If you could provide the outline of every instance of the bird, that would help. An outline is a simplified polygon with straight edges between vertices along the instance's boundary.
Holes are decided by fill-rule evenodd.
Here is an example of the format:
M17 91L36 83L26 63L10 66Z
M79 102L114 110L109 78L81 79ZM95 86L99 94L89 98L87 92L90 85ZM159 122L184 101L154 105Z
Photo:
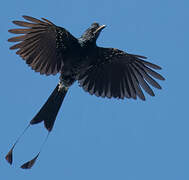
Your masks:
M78 38L74 37L69 31L62 27L56 25L50 21L44 18L39 19L29 16L24 15L23 17L26 21L12 21L15 25L23 27L22 28L10 29L9 32L14 34L18 34L18 36L9 38L7 41L17 43L10 47L11 50L17 50L16 54L20 56L32 70L41 74L42 75L53 75L60 74L59 82L45 103L31 121L22 134L22 135L30 125L36 124L42 122L49 133L52 131L55 120L64 99L70 87L76 82L87 92L98 97L102 97L120 99L135 99L139 98L144 101L145 97L143 90L151 96L155 95L151 87L152 86L158 89L162 88L155 79L161 80L165 80L165 78L155 71L161 69L161 67L150 62L146 61L147 57L130 53L114 48L99 47L96 42L100 34L107 25L101 25L96 22L92 23L88 29ZM40 151L32 160L31 160L22 165L21 168L28 169L32 167L39 155ZM12 154L14 148L21 136L20 136L6 156L6 159L11 165L13 160Z

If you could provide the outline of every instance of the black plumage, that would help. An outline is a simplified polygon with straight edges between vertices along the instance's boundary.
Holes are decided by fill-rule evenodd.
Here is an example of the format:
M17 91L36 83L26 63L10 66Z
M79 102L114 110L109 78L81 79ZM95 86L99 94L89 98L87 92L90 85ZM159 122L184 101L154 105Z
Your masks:
M76 81L78 81L80 86L86 91L97 96L104 97L121 99L128 98L136 99L138 97L143 100L146 100L143 91L144 89L149 95L154 96L154 93L150 85L161 90L161 86L153 79L164 80L164 78L153 70L159 70L162 68L157 65L151 63L144 60L146 57L138 55L130 54L115 48L105 48L96 46L96 41L100 33L105 28L105 24L101 26L97 23L93 23L83 34L80 38L76 38L64 28L57 26L48 20L43 18L39 20L35 18L27 16L22 17L29 22L19 21L13 21L13 23L19 26L26 27L21 29L12 29L8 31L15 34L22 34L19 36L10 38L8 41L13 42L19 42L9 49L17 49L16 54L23 58L30 67L35 71L47 75L54 75L60 72L60 81L59 83L47 101L30 123L31 124L35 124L44 121L45 127L50 131L52 130L57 114L64 98L70 86Z

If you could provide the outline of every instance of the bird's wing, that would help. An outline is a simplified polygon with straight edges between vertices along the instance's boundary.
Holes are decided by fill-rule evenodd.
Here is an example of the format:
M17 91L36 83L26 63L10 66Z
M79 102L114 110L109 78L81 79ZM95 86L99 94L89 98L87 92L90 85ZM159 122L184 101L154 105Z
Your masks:
M31 22L17 21L12 22L18 26L27 27L23 29L12 29L8 31L15 34L24 34L19 36L8 39L9 42L19 42L9 48L12 49L19 49L16 53L22 57L31 68L37 72L48 75L53 74L57 74L61 69L65 62L66 56L71 49L73 45L78 43L77 39L73 36L65 29L57 26L48 20L43 18L39 20L35 18L27 16L23 16L24 19Z
M165 80L162 76L153 70L152 69L158 70L162 68L152 63L142 60L147 58L146 57L137 55L129 54L117 49L111 48L99 48L98 57L95 64L94 64L87 70L83 73L79 75L78 79L80 86L82 86L84 90L88 92L93 95L94 94L97 96L112 98L112 97L117 98L131 98L136 99L137 95L140 99L145 100L145 97L143 93L142 88L149 94L154 97L154 93L149 85L149 84L156 88L161 89L161 87L153 78L161 80Z

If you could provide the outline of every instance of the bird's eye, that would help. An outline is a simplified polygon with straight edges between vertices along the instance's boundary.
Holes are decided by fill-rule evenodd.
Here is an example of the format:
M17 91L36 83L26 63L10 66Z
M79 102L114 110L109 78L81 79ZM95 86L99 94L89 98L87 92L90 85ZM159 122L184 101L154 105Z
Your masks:
M100 27L99 26L99 24L95 22L91 25L91 27L96 28Z

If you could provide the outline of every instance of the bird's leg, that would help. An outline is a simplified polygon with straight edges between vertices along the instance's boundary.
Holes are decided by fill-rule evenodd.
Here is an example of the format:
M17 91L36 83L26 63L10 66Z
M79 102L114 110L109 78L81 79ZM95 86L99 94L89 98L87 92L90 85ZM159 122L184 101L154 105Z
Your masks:
M63 82L64 81L60 80L58 88L58 91L62 91L64 87L65 89L66 87ZM68 88L67 86L67 88L66 91Z
M71 85L75 82L75 77L70 75L64 76L66 75L61 74L59 78L60 82L59 80L59 86L58 91L66 90L67 91Z
M59 91L67 90L66 91L69 89L69 85L67 84L66 83L63 79L63 78L61 75L60 78L58 79L60 79L58 88L58 92Z

